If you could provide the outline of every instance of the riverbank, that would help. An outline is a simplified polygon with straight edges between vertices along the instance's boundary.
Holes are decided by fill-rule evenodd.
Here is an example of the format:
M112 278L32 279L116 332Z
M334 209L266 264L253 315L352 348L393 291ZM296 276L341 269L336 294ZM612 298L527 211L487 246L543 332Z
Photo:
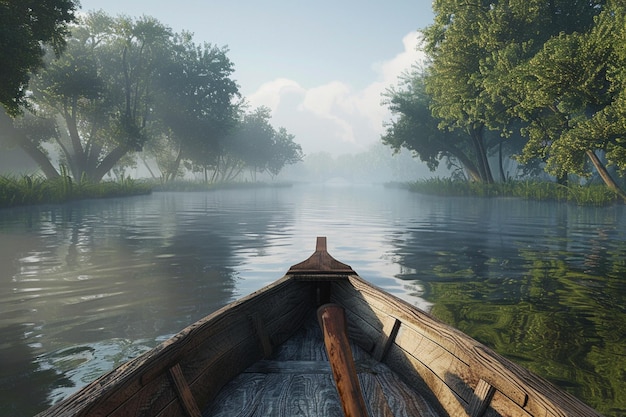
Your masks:
M51 180L41 176L24 175L20 177L13 176L5 177L0 176L0 208L6 208L19 206L45 204L55 204L84 199L120 197L149 194L153 191L173 191L177 192L200 191L211 191L223 189L238 189L268 187L292 187L292 183L285 182L275 183L252 182L210 183L202 181L181 181L169 182L164 184L153 180L136 180L128 178L120 181L106 181L98 183L92 183L84 182L78 183L67 177Z
M55 204L84 199L117 197L149 194L152 190L152 185L128 178L120 181L106 181L98 183L76 182L67 176L52 180L36 175L25 175L20 177L13 176L5 177L0 177L0 208L6 208L19 206L43 204Z
M395 184L393 185L415 192L426 194L444 196L487 197L515 197L530 200L565 202L581 206L606 206L618 203L623 205L624 201L617 194L603 185L579 185L575 184L567 186L547 181L512 181L501 183L487 184L438 178L433 178L409 183Z

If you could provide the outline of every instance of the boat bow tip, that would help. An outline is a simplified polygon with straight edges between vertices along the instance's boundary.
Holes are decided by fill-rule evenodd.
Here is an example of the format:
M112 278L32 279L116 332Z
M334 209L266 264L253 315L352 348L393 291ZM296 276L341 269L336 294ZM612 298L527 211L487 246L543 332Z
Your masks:
M327 241L326 237L317 237L316 248L315 252L310 257L304 261L294 265L289 269L287 273L292 275L303 274L355 274L355 271L348 265L338 261L331 256L327 250Z

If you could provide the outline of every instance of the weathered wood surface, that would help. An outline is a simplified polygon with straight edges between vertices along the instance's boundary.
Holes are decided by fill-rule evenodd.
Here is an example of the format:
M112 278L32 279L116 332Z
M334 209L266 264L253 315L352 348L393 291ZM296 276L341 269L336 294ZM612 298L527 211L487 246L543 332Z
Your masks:
M294 265L290 268L287 274L290 275L308 275L306 274L317 275L330 274L334 275L334 279L337 279L340 274L354 274L355 272L350 266L336 260L327 252L327 242L326 237L318 237L316 243L316 250L309 258L304 261Z
M354 275L349 280L333 283L331 302L341 303L346 309L353 337L365 349L371 351L381 350L376 343L389 345L385 363L417 387L423 386L436 395L438 400L450 415L459 416L495 415L528 417L533 416L569 416L592 417L601 415L569 394L558 389L548 382L506 359L466 335L399 299L381 291ZM390 329L390 320L399 320L400 324L391 345L383 329Z
M210 406L203 412L203 416L208 417L305 416L313 417L320 416L343 416L339 397L336 390L324 345L323 339L312 310L311 318L302 329L276 350L271 359L258 362L249 368L224 387ZM421 394L410 387L386 366L375 360L366 352L355 344L351 344L360 383L364 393L368 413L370 417L392 416L399 417L419 416L434 417L438 415L433 407Z

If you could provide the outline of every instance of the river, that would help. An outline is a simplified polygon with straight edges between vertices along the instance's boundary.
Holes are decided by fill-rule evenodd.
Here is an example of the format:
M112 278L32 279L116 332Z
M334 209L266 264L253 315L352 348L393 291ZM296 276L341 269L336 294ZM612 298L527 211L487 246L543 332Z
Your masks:
M626 212L624 207L584 208L563 204L506 199L441 198L381 187L296 186L187 193L163 193L119 199L91 200L61 205L0 210L0 416L26 416L35 414L127 360L151 348L189 324L220 307L281 277L290 266L308 257L314 250L316 236L327 236L330 254L353 267L362 277L433 314L582 399L607 416L626 416Z

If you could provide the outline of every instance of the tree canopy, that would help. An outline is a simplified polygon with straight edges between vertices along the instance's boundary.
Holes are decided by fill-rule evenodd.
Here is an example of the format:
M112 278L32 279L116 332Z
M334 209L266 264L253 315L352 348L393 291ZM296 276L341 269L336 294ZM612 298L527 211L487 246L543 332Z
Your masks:
M98 182L115 167L121 173L125 164L134 164L136 153L144 151L158 163L162 180L169 181L188 169L219 172L226 154L242 168L277 173L284 165L301 159L301 150L293 141L294 137L283 129L275 130L269 123L269 112L260 116L269 133L256 129L245 139L251 142L243 145L237 137L248 122L238 84L231 78L235 67L227 55L229 49L205 43L200 45L194 44L192 34L184 32L179 34L152 17L133 18L125 16L112 17L101 11L81 16L61 41L64 49L49 47L44 59L45 66L31 76L30 94L22 100L23 115L12 120L5 115L1 121L14 142L37 162L45 175L51 178L64 174L81 181ZM292 151L287 157L278 144ZM242 151L246 146L256 151Z
M411 149L432 167L442 158L456 159L471 180L488 182L492 181L491 166L497 152L528 165L541 164L548 173L562 179L572 174L588 178L594 171L611 188L619 190L608 172L611 165L622 172L626 166L624 118L624 0L498 0L471 1L437 0L433 2L434 23L422 31L424 50L429 58L425 67L410 74L387 92L387 104L395 116L388 126L382 141L397 149L400 145ZM462 153L451 153L451 146Z
M0 0L0 63L0 81L0 103L9 114L13 116L19 113L20 106L24 104L24 100L32 72L39 70L43 65L43 58L45 54L44 44L49 44L57 55L62 51L68 31L67 24L75 20L76 1L72 0Z

